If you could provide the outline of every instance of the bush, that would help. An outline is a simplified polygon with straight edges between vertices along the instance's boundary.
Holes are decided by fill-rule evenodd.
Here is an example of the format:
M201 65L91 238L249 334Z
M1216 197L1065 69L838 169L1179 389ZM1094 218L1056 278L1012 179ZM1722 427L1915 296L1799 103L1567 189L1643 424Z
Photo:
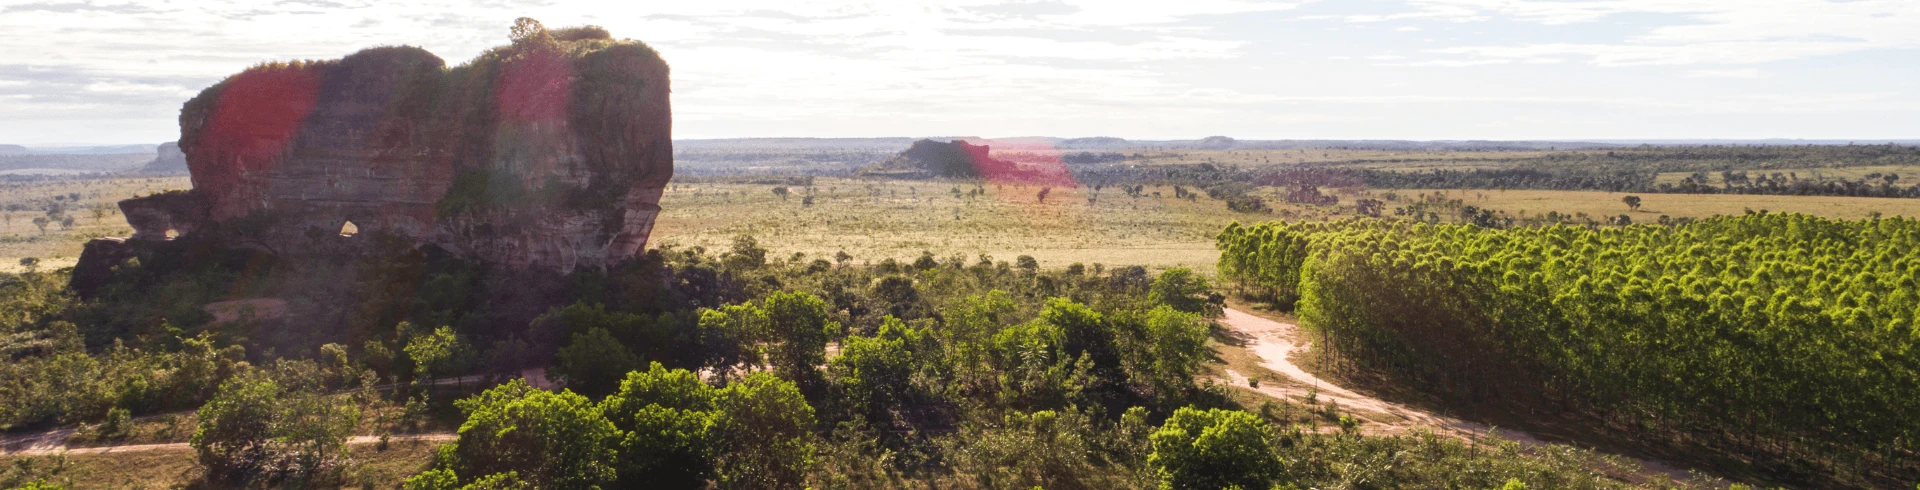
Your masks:
M780 379L768 373L755 373L721 390L716 404L725 415L726 449L720 459L717 482L721 489L800 489L813 459L813 439L814 411L792 382Z
M342 400L310 392L298 385L288 387L262 372L251 372L236 377L222 384L217 395L198 411L199 425L188 444L195 450L196 462L205 469L209 480L232 483L269 482L316 479L342 467L348 457L346 440L361 418L358 408Z
M442 326L429 333L416 336L408 341L403 350L414 363L416 381L430 381L441 375L456 374L466 370L466 361L472 357L471 347L448 326Z
M1205 278L1184 267L1175 267L1165 271L1149 285L1148 301L1155 303L1165 305L1184 312L1205 314L1209 316L1219 316L1221 307L1209 301L1210 286Z
M114 437L125 435L131 428L131 412L124 408L115 407L109 410L106 417L99 426L98 430L100 435L108 437Z
M1108 466L1116 462L1103 457L1097 445L1113 434L1097 429L1092 418L1082 412L1042 410L1030 413L1010 412L997 419L989 419L967 424L953 437L941 441L952 459L949 463L956 473L974 488L1128 488L1127 475Z
M854 412L875 423L887 422L891 418L889 410L911 397L910 379L916 368L908 337L919 337L920 333L912 330L895 318L887 317L874 337L850 336L844 341L840 355L829 362L829 369L836 386L852 405Z
M719 426L724 420L714 404L718 391L700 380L695 373L681 369L667 370L659 363L652 363L648 371L628 373L618 392L601 401L600 407L605 417L624 433L618 445L619 456L616 461L617 488L697 489L706 487L708 480L714 476L721 443Z
M1160 395L1172 395L1180 388L1191 386L1193 376L1209 358L1211 352L1206 345L1209 334L1209 322L1196 314L1181 311L1162 305L1145 314L1145 344L1137 355L1142 354L1134 363L1153 384Z
M832 320L827 303L810 294L778 292L770 295L764 300L762 307L768 319L769 362L776 373L787 379L803 385L810 385L818 375L818 366L825 363L825 346L828 340L840 330L840 324Z
M1274 436L1271 426L1253 414L1239 411L1212 409L1203 411L1189 406L1176 411L1161 428L1150 436L1152 452L1147 461L1160 477L1162 489L1185 490L1214 490L1234 487L1245 489L1269 488L1278 476L1279 462L1271 447Z
M517 379L456 403L469 414L466 422L460 427L456 441L441 448L437 470L448 470L455 476L454 481L503 483L506 479L518 479L535 488L597 488L614 480L615 444L621 434L587 398L568 391L555 393L538 390ZM445 477L421 475L415 479L445 481ZM497 476L510 473L512 477Z
M550 373L569 387L589 396L602 396L613 392L619 385L621 378L628 372L639 366L640 360L606 330L601 328L593 328L587 334L574 334L572 342L558 353Z

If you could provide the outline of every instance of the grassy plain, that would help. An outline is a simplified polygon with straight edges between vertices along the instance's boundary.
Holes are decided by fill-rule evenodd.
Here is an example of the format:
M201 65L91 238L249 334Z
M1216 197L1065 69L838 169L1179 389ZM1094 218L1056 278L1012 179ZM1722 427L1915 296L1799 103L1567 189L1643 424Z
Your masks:
M1196 164L1207 163L1246 167L1301 164L1336 163L1345 168L1367 168L1404 171L1422 171L1435 168L1458 170L1485 167L1499 167L1506 161L1576 153L1569 151L1515 151L1493 152L1457 151L1405 151L1317 149L1258 150L1191 150L1117 151L1129 155L1138 153L1142 156L1141 163L1152 165Z
M1031 254L1045 267L1063 267L1071 263L1165 267L1188 265L1210 270L1217 257L1212 237L1229 222L1269 219L1273 216L1237 213L1227 210L1223 202L1202 197L1195 200L1173 198L1173 187L1147 187L1143 197L1130 197L1113 188L1103 189L1090 204L1091 188L1053 188L1043 204L1037 197L1040 187L986 184L984 197L963 197L975 186L960 184L961 198L953 194L956 184L939 182L832 179L817 179L815 204L805 207L798 191L784 200L772 192L772 185L722 184L680 184L666 194L653 235L655 244L724 250L736 235L751 234L765 247L781 255L801 253L825 258L844 250L860 261L911 260L927 250L940 256L989 254L1000 261Z
M84 242L92 238L130 235L132 230L120 215L116 204L120 200L172 189L187 189L192 185L186 176L174 177L128 177L122 178L0 182L0 271L18 271L21 257L41 258L40 268L47 269L74 265ZM74 218L73 228L65 229L57 223L49 223L43 232L33 222L33 218L46 216L48 207L56 203L66 210L64 214ZM78 200L70 199L77 194Z
M1851 181L1858 181L1870 174L1898 174L1902 178L1896 182L1902 185L1912 185L1916 180L1920 180L1920 166L1902 165L1875 165L1865 166L1822 168L1801 168L1757 171L1748 171L1749 178L1758 178L1762 173L1770 175L1776 173L1805 180L1824 181L1842 180ZM1656 179L1656 183L1678 184L1693 174L1686 172L1662 172ZM1717 186L1722 184L1725 180L1719 172L1707 172L1709 184Z

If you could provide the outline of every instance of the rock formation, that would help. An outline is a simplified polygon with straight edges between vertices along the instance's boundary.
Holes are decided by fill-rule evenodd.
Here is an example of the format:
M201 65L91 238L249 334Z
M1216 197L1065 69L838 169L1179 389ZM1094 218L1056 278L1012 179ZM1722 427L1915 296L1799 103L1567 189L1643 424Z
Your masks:
M922 178L979 179L996 182L1048 185L1076 185L1072 176L1061 160L1058 151L1027 156L1036 157L1032 162L1018 162L992 157L990 145L975 145L962 140L954 140L944 143L928 139L923 139L914 142L909 148L892 158L865 171L866 174L899 178Z
M915 172L927 177L954 178L976 178L982 175L979 162L991 162L990 147L986 145L972 145L965 141L957 140L943 143L928 139L916 140L909 148L880 166L885 170Z
M155 159L141 168L139 172L145 174L168 175L186 174L189 170L185 155L180 149L176 142L169 142L161 145L156 149L157 154Z
M641 252L659 210L658 201L673 172L668 67L655 51L638 41L615 40L597 26L549 31L525 19L515 26L512 45L491 49L468 64L448 69L440 58L416 47L374 47L337 60L264 64L239 73L207 89L185 104L180 117L182 150L194 186L191 191L130 199L120 204L135 232L130 241L166 240L169 233L219 240L242 235L276 254L295 255L308 246L339 248L342 241L372 242L365 236L390 236L438 246L469 260L508 268L565 271L613 264ZM89 244L88 253L106 258L109 244ZM339 235L348 222L361 232L352 238Z

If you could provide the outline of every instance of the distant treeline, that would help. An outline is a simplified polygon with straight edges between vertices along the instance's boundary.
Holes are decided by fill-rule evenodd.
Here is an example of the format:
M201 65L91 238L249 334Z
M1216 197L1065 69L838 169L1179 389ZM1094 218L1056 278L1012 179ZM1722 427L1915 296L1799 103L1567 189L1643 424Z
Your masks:
M1873 197L1920 197L1920 184L1902 187L1895 184L1904 178L1896 174L1872 174L1859 180L1812 180L1812 176L1788 176L1779 172L1755 176L1745 172L1722 171L1720 185L1712 184L1707 172L1697 172L1678 183L1655 183L1658 173L1600 169L1590 170L1478 169L1474 170L1435 170L1424 172L1400 172L1369 170L1354 171L1372 188L1449 188L1586 190L1653 193L1809 195Z
M10 155L0 154L0 171L11 170L44 169L83 172L110 172L131 170L147 163L154 159L154 153L142 153L112 154L30 154Z
M1819 170L1853 167L1920 166L1920 147L1892 145L1850 146L1786 146L1646 147L1606 151L1564 152L1519 159L1482 158L1444 161L1461 169L1392 170L1392 164L1415 166L1437 163L1423 159L1346 161L1314 164L1306 168L1282 169L1213 164L1126 166L1077 169L1076 176L1084 183L1162 183L1205 187L1250 182L1262 185L1314 184L1321 187L1523 189L1581 190L1653 193L1714 193L1891 197L1920 197L1920 175L1873 172L1851 179L1820 175ZM1678 182L1658 182L1662 173L1688 173ZM1308 182L1294 182L1311 173Z

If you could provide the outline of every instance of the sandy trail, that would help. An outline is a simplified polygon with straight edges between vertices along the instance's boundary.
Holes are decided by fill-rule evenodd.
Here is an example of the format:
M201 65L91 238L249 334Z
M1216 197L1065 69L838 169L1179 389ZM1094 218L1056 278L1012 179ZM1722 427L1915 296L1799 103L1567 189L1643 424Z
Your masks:
M1298 386L1281 383L1264 383L1257 391L1279 398L1303 402L1312 391L1318 403L1335 403L1343 409L1356 412L1366 420L1385 426L1370 428L1369 432L1401 432L1414 428L1432 428L1438 433L1466 438L1485 437L1492 428L1485 425L1439 415L1358 393L1318 378L1303 369L1292 360L1293 355L1306 351L1307 345L1297 326L1266 319L1233 309L1226 309L1223 323L1230 329L1243 335L1247 348L1260 357L1262 366L1294 381ZM1538 440L1522 432L1499 430L1498 436L1526 444L1540 444ZM1247 379L1243 374L1229 370L1228 374L1237 385L1247 386Z
M71 455L136 452L167 450L191 450L189 443L163 443L157 444L124 445L78 448L68 448L63 445L41 446L31 446L18 450L8 450L0 454L7 456L29 456L63 454ZM457 434L447 433L411 434L389 436L389 442L405 442L409 441L430 442L447 442L457 438ZM348 439L347 444L360 445L379 443L379 436L355 436Z
M1483 438L1493 435L1531 447L1544 443L1525 432L1506 429L1495 430L1486 425L1445 416L1368 396L1322 380L1301 368L1293 360L1294 355L1304 353L1308 346L1304 334L1296 325L1274 321L1230 308L1225 310L1222 324L1245 341L1245 346L1261 359L1261 366L1292 380L1295 384L1263 382L1256 391L1277 398L1304 403L1311 390L1319 404L1336 403L1342 410L1352 412L1371 423L1362 426L1362 433L1377 434L1405 433L1415 429L1428 428L1441 435L1470 439ZM1650 473L1681 481L1692 478L1689 473L1658 461L1633 458ZM1238 386L1248 386L1247 377L1229 369L1227 373Z

